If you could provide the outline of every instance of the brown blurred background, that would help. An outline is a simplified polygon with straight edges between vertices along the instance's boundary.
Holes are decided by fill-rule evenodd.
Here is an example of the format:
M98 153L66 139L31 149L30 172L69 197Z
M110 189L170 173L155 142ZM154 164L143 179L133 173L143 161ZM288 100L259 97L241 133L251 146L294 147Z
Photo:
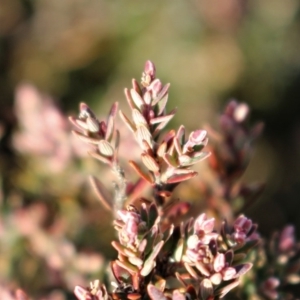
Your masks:
M21 285L36 294L57 288L60 297L67 297L63 289L71 290L73 285L99 273L97 268L83 271L77 265L79 255L94 253L96 262L83 262L82 265L101 264L100 252L112 257L108 240L113 234L109 226L111 219L89 193L85 177L92 172L100 174L101 168L77 150L68 134L69 128L64 116L76 113L79 101L86 102L103 116L114 101L124 102L120 106L126 106L123 95L123 88L130 85L131 77L139 78L145 61L149 59L155 62L159 76L163 82L171 82L169 109L178 106L178 112L172 124L176 127L183 122L190 131L207 123L217 127L217 116L228 100L233 97L249 104L252 109L252 121L264 120L266 129L257 144L253 159L244 177L244 181L266 181L266 189L259 202L245 213L259 223L261 232L266 235L288 223L294 223L300 233L300 54L300 3L296 0L248 0L148 1L59 0L0 0L0 165L2 192L1 199L2 223L0 233L1 269L0 282L14 286ZM30 237L36 234L36 229L20 230L31 220L41 225L44 237L61 257L69 256L71 265L58 267L59 263L45 250L36 251L37 244ZM70 251L65 249L64 238L69 238ZM49 264L54 270L50 277L48 273ZM56 147L63 141L68 141L63 147ZM78 269L85 275L78 279ZM99 221L100 214L104 217Z

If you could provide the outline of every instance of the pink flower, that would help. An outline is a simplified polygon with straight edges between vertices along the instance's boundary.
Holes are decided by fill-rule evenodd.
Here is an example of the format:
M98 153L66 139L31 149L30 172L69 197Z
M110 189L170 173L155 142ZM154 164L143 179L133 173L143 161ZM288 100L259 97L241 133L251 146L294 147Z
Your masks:
M247 218L243 215L240 215L235 221L233 227L234 227L234 231L233 236L234 240L238 243L243 243L249 238L252 233L253 235L253 230L255 229L255 225L253 224L252 220Z
M138 238L138 231L139 225L141 221L140 215L132 211L120 210L119 209L118 214L120 218L124 223L123 227L122 228L119 232L119 234L120 242L124 245L129 247L134 248L137 246Z
M211 239L216 239L218 236L218 234L214 232L213 232L215 220L214 218L208 219L205 213L203 213L195 220L194 225L194 234L197 235L197 236L201 242L208 245Z
M215 257L213 265L214 267L215 272L221 274L223 280L225 281L230 280L234 278L236 274L236 270L232 267L231 268L227 262L226 264L225 255L222 253L217 253L216 257Z
M294 232L295 230L294 226L293 226L289 225L291 226L286 226L282 231L279 238L279 248L280 252L287 252L291 250L295 247L295 236Z

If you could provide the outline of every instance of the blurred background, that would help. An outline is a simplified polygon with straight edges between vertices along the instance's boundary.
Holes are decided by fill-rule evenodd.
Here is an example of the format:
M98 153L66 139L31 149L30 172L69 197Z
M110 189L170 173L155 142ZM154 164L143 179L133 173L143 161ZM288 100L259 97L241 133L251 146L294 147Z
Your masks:
M244 213L259 223L260 232L266 236L288 223L295 224L300 234L300 102L300 3L296 0L213 0L166 1L42 0L0 0L0 193L0 285L13 289L19 286L44 299L72 299L72 289L77 284L86 285L89 279L100 277L106 266L106 258L114 257L110 242L114 234L111 225L112 217L104 211L86 181L89 173L110 180L107 169L87 156L85 146L71 136L67 116L77 114L79 101L87 102L101 117L105 116L113 102L119 101L122 109L127 110L122 88L130 86L131 78L140 78L145 61L149 59L156 63L158 76L164 83L171 82L169 108L178 107L178 112L171 125L177 127L184 123L189 131L207 124L218 128L217 117L229 99L234 98L247 103L252 109L251 119L253 123L259 120L265 121L265 131L257 143L253 158L243 180L251 182L266 181L266 188L258 203ZM124 144L122 150L124 159L133 153ZM122 132L123 141L128 144L127 131Z

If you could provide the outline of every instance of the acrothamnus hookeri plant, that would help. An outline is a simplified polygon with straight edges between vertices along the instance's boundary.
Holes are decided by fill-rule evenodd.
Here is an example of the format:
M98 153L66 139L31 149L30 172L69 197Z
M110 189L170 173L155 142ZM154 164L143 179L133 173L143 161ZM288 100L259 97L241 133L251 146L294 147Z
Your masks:
M129 186L118 156L119 145L122 139L114 121L118 113L118 104L114 103L105 121L99 120L87 104L81 102L79 116L69 118L76 128L74 132L77 136L90 145L90 154L110 167L116 176L113 197L99 178L91 177L92 184L103 205L112 212L115 219L113 223L118 238L111 243L119 255L110 265L113 278L111 284L106 285L98 280L91 282L89 287L76 286L74 293L79 300L138 299L162 300L167 299L179 300L192 299L210 300L223 298L232 299L288 299L289 292L283 287L299 282L299 247L294 238L293 227L288 227L274 238L271 246L261 242L256 225L250 219L241 213L263 189L261 184L244 185L238 181L248 164L252 151L252 142L259 134L262 128L261 123L250 129L247 120L249 109L246 104L231 101L220 118L220 128L218 132L210 128L206 130L200 129L187 133L183 124L177 129L163 130L174 116L176 110L167 111L169 84L164 85L156 76L156 70L153 62L147 61L140 83L133 79L131 89L125 89L125 95L131 111L130 117L119 110L119 115L132 133L140 148L140 157L128 162L140 178L135 185ZM196 176L193 166L206 158L218 184L218 192L209 186L206 190L206 195L216 203L220 200L220 204L212 216L203 212L194 218L183 218L190 208L191 203L181 201L173 197L173 191L179 184ZM145 197L139 188L141 180L151 187L152 195ZM212 141L208 144L208 132L212 134ZM222 215L222 205L226 207L226 216Z

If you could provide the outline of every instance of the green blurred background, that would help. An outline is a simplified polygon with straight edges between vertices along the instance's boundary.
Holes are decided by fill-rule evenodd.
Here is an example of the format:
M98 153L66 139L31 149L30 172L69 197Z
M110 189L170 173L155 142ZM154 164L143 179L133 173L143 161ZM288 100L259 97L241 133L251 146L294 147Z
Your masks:
M37 294L57 287L71 289L72 283L63 285L56 281L49 286L37 280L49 269L35 259L38 255L28 246L27 235L19 231L15 233L15 223L19 213L28 213L28 209L46 210L41 221L43 233L63 239L64 235L72 241L74 249L86 253L98 251L112 257L109 241L113 233L109 226L111 218L103 213L86 183L87 174L92 172L100 174L102 169L93 161L79 155L74 155L62 167L50 172L46 167L46 157L40 154L20 149L14 141L17 133L23 130L20 111L16 106L17 88L24 83L33 85L44 95L52 95L54 105L60 108L62 115L76 114L78 103L84 101L103 116L114 101L124 102L120 107L126 107L122 88L130 86L131 77L140 78L144 62L149 59L155 62L158 76L162 81L171 83L169 109L178 106L178 112L172 126L185 124L188 129L200 128L207 123L217 127L217 116L228 100L232 97L249 104L252 109L252 121L263 120L265 124L264 134L257 143L253 159L243 179L247 181L266 181L266 190L257 204L245 213L259 223L261 232L266 235L288 223L294 223L300 233L300 117L300 3L296 0L248 0L148 1L56 0L0 0L0 125L1 133L0 152L2 192L1 199L3 227L0 266L5 269L2 282L14 282L13 287L19 284ZM82 282L76 276L78 269L72 265L77 270L66 282ZM44 133L45 138L57 129L50 127ZM96 270L88 270L84 279L94 274ZM39 122L29 125L38 128L42 126ZM64 135L70 129L63 125ZM45 156L50 160L51 151Z

